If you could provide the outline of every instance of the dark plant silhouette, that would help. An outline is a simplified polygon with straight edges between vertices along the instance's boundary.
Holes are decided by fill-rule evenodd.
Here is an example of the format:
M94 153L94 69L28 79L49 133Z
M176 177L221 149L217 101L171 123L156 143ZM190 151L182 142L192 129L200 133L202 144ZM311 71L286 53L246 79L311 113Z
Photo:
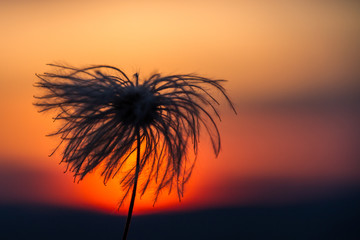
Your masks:
M58 65L50 65L56 68L55 72L36 75L40 80L34 85L45 90L42 96L36 96L37 100L34 104L40 108L40 113L54 109L58 111L54 120L63 120L63 126L50 136L57 135L61 136L61 141L55 151L62 143L66 144L61 162L67 163L67 170L73 172L76 180L80 181L89 173L98 167L102 168L102 175L105 183L116 175L120 175L120 183L125 192L120 202L120 207L132 189L131 199L123 239L126 239L131 219L137 188L139 175L143 181L139 192L142 196L152 183L155 187L154 204L161 191L166 188L170 191L176 188L179 199L183 196L184 185L191 175L197 155L200 126L204 127L209 134L215 155L219 155L220 147L220 136L213 115L221 119L217 110L218 101L210 94L209 90L215 90L225 97L231 108L235 110L222 85L225 80L213 80L195 75L178 75L162 76L157 73L139 83L138 73L130 80L122 70L111 66L101 65L81 69ZM136 151L136 162L128 158ZM194 157L189 157L190 152L194 153Z

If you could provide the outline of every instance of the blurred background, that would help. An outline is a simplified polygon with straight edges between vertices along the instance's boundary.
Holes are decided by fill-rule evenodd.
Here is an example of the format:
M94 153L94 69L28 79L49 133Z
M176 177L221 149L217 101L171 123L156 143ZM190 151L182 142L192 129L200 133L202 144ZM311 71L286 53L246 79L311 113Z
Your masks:
M222 137L222 151L217 159L213 156L207 137L202 139L199 159L181 202L173 195L162 194L156 206L152 206L153 197L151 193L136 201L134 211L133 236L142 239L142 229L153 229L152 233L144 235L155 239L176 238L170 233L179 231L192 233L198 239L214 239L219 236L235 239L241 236L247 239L279 238L296 239L329 239L337 235L341 239L357 239L359 231L352 225L359 216L360 171L360 4L356 1L299 1L196 0L190 1L151 1L79 0L75 1L35 0L5 0L0 2L0 110L0 224L6 239L41 239L37 230L52 226L47 234L76 233L83 237L89 226L67 228L70 218L74 221L101 221L107 228L96 227L101 237L105 231L116 236L122 230L121 215L127 212L127 205L117 213L117 204L122 194L116 178L105 187L97 173L89 176L79 183L74 183L71 173L63 173L66 167L59 164L62 155L48 156L57 145L59 139L44 137L60 125L51 121L52 114L39 114L32 104L37 91L32 85L37 81L35 74L53 70L46 63L55 63L83 67L95 64L107 64L117 66L130 75L137 72L144 78L155 72L167 74L195 73L211 78L227 79L226 87L239 113L235 116L225 103L221 109L222 120L219 124ZM156 235L157 228L148 223L155 225L153 218L168 228L169 235ZM10 232L19 225L26 233L15 237ZM58 217L63 212L69 212L67 217Z

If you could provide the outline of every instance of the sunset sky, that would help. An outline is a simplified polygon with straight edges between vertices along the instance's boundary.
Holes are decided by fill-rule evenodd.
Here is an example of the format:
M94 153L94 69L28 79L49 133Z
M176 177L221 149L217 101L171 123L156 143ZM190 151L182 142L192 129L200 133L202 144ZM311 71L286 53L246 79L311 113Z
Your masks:
M39 91L32 86L37 80L35 74L52 70L46 63L56 63L82 67L95 64L107 64L119 67L130 75L137 72L144 78L155 72L167 74L196 73L211 78L227 79L226 88L239 113L235 116L225 104L221 111L223 118L219 125L222 138L222 151L216 160L205 134L201 141L200 155L192 177L187 186L181 204L174 195L163 194L153 209L151 193L135 201L135 214L163 211L177 211L206 208L264 204L283 204L340 194L345 189L354 189L360 187L360 150L358 144L360 137L360 45L360 4L355 1L238 1L232 0L156 1L122 1L108 0L100 1L6 0L0 2L0 83L0 204L40 204L65 206L115 212L122 194L116 178L105 187L97 173L91 175L78 184L74 183L71 173L63 173L66 165L58 165L62 155L48 156L57 145L58 139L44 136L56 129L59 123L53 123L51 114L39 114L33 104L33 96Z

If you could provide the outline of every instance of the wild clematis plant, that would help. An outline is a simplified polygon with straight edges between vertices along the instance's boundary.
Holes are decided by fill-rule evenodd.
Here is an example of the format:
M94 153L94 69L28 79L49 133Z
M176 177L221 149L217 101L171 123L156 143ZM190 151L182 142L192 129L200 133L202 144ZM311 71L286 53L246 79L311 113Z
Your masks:
M209 135L215 155L219 155L220 147L220 136L214 117L221 119L217 109L219 103L208 90L218 91L226 100L235 113L234 106L228 97L222 84L225 80L214 80L194 75L175 75L163 76L159 74L153 74L150 78L139 81L139 74L134 74L132 81L122 70L112 66L100 65L83 68L76 68L59 65L50 65L55 68L54 72L36 75L40 79L34 86L43 89L43 95L34 97L38 100L34 104L43 112L56 109L57 113L53 120L61 120L63 124L56 132L49 135L60 135L61 141L55 151L60 145L65 144L61 161L67 165L67 170L74 173L74 178L80 181L89 173L98 168L102 169L102 175L105 183L114 176L119 175L124 194L120 202L120 206L132 190L127 220L123 236L125 240L129 229L136 193L143 195L151 184L155 184L155 203L161 191L166 188L170 191L175 188L180 199L183 195L184 185L191 175L198 151L198 144L200 133L200 127L204 127ZM137 190L139 175L143 181L140 189ZM136 161L131 161L130 156L136 153ZM188 157L190 152L194 153L192 158Z

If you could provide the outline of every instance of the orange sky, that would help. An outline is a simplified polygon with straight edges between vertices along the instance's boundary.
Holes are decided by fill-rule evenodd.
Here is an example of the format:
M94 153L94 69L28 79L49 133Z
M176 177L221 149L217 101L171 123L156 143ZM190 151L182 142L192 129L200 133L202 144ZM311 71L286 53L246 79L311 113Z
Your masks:
M49 70L45 63L66 63L76 66L85 66L89 64L108 64L118 66L130 74L138 70L145 77L156 70L166 73L184 73L195 72L209 77L229 79L226 88L240 111L236 117L226 108L221 110L225 116L221 124L223 148L219 158L215 159L209 154L206 139L202 140L202 152L182 203L178 203L175 197L162 196L156 208L152 209L151 195L136 203L135 213L154 211L184 209L270 202L274 202L306 195L305 189L312 185L329 186L358 182L357 174L359 167L355 160L359 153L353 142L358 136L357 126L359 115L348 109L359 85L360 36L359 32L360 6L354 1L180 1L42 1L25 1L17 0L0 2L0 28L2 32L0 40L0 106L1 110L0 127L0 188L0 202L35 202L85 207L113 211L121 195L115 180L106 188L95 174L79 184L73 184L71 175L62 173L64 166L58 166L59 156L47 158L58 140L44 137L56 127L49 115L38 114L32 104L36 91L32 85L36 80L34 74ZM291 191L291 184L299 186L299 193L285 194L269 194L270 189L280 192ZM301 103L318 104L320 100L321 106L305 112ZM323 111L322 104L330 106L330 110ZM333 99L342 104L338 108Z

